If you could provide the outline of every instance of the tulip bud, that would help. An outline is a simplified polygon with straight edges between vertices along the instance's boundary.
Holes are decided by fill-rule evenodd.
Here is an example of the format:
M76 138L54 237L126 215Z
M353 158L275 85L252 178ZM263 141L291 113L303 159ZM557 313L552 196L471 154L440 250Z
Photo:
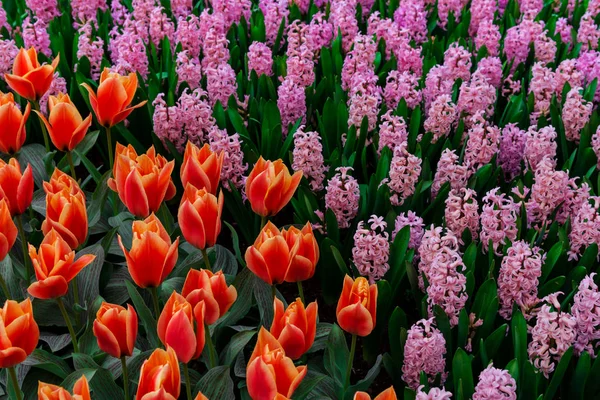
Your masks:
M391 387L385 390L373 399L375 400L397 400L397 396L393 387L392 385ZM365 392L356 392L354 396L353 400L371 400L371 398L369 394Z
M204 320L207 325L211 325L224 315L235 301L237 297L236 287L227 285L223 272L219 271L214 274L208 270L200 270L190 269L186 278L181 294L194 307L203 300L205 307Z
M314 236L311 223L308 223L300 230L293 226L283 230L282 235L285 239L292 253L290 261L290 265L286 274L285 282L295 282L307 280L314 276L316 265L319 259L319 248L316 240Z
M67 390L59 386L38 381L38 400L91 400L88 381L83 374L76 382L73 389L73 396L71 396Z
M215 245L218 236L221 230L221 218L224 200L223 195L221 190L218 198L212 194L203 189L197 189L188 183L186 187L178 213L178 220L183 235L190 244L202 250Z
M344 281L342 292L339 299L336 311L337 319L338 323L342 329L351 334L363 337L369 335L376 325L377 287L376 283L369 286L368 281L363 277L358 277L355 281L346 274Z
M178 360L175 351L168 347L167 350L160 349L156 349L151 355L143 364L140 371L140 375L138 387L136 395L136 400L177 400L180 393L181 378Z
M274 317L270 331L273 336L279 341L287 356L294 360L298 359L312 347L315 338L318 309L316 301L311 303L305 308L303 303L299 298L294 302L289 304L288 308L284 312L284 305L279 299L275 298L274 303Z
M31 300L27 299L20 303L12 300L6 301L0 313L0 332L2 332L2 338L0 346L0 368L9 368L21 363L30 355L37 346L39 338L39 329L37 324L34 319Z
M138 217L145 218L152 212L157 212L164 200L169 200L174 197L176 190L171 176L174 166L174 161L167 162L163 156L157 155L153 146L144 154L138 156L132 145L125 147L117 142L116 149L116 156L113 169L113 178L108 179L108 186L118 193L119 197L132 214Z
M72 151L83 139L92 122L92 117L90 113L83 121L80 113L72 102L67 94L60 93L56 96L49 96L48 104L49 110L49 116L48 120L44 115L37 111L35 111L42 120L48 131L51 141L58 150L63 151Z
M12 215L18 215L24 213L30 205L33 197L34 181L31 167L29 164L22 174L20 166L16 158L11 158L8 164L0 158L0 198L4 198L8 203L9 208Z
M18 235L18 231L12 219L8 205L5 199L1 199L0 202L0 262L4 259L10 251L14 244Z
M86 254L75 260L75 254L64 239L52 228L45 236L38 251L29 243L29 255L32 261L37 281L31 284L28 289L29 294L38 299L52 299L66 295L68 291L68 283L77 276L78 273L95 259L95 255Z
M26 123L31 110L31 105L28 103L23 114L16 104L12 93L5 94L0 91L0 125L2 128L0 131L0 152L9 154L13 154L19 151L23 145L26 139Z
M281 159L274 161L265 161L261 156L246 180L246 194L254 212L263 217L271 216L276 214L289 202L297 188L302 177L302 171L297 171L291 176L287 167Z
M119 305L103 302L97 313L93 326L93 332L97 339L98 345L101 350L114 357L119 358L132 355L138 330L138 317L133 307L128 304L126 309Z
M58 56L49 64L40 65L36 49L32 47L26 50L22 47L14 60L12 74L5 74L5 80L12 90L28 100L36 102L47 92L50 87L54 77L54 72L59 62Z
M212 194L216 195L219 182L225 153L221 152L218 154L211 151L210 147L207 143L200 149L190 141L188 141L186 147L180 173L182 183L184 188L189 183L199 189L203 189Z
M126 250L119 234L118 241L120 246L126 258L128 269L132 278L137 285L142 288L153 287L158 287L163 282L173 269L177 260L179 240L178 237L173 244L168 234L159 219L153 214L142 221L134 221L132 225L133 237L131 251Z

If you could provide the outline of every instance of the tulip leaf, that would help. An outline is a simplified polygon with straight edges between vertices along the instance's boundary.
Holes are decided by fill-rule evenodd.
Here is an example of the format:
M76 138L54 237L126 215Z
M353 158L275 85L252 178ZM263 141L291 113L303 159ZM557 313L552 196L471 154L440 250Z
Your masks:
M41 333L40 336L40 340L46 343L50 348L51 352L57 352L63 349L68 346L71 342L71 336L67 333L63 334Z
M217 323L219 327L224 326L233 325L245 316L253 305L252 297L254 288L254 282L258 279L248 268L244 268L236 277L233 284L237 291L237 298L230 309Z
M63 359L53 354L41 349L35 349L22 364L25 365L40 368L52 373L63 380L65 378L73 371Z
M102 177L95 190L93 194L89 205L87 209L89 224L89 228L93 227L100 221L101 215L103 209L106 204L106 199L109 193L109 189L107 183L111 175L111 171L107 171Z
M223 271L223 273L227 275L231 275L236 276L238 269L238 264L235 255L229 250L225 247L217 244L212 248L215 254L215 259L213 267L213 272L219 271Z
M246 330L236 333L229 341L229 342L223 350L220 357L221 363L231 366L239 354L254 336L257 332L254 330Z
M227 366L219 366L209 370L198 382L193 392L196 394L200 392L209 399L231 400L235 400L234 385L230 375L230 368Z
M77 259L85 255L94 255L95 259L78 274L76 278L78 283L81 306L90 307L99 295L99 286L100 276L104 263L104 251L101 245L99 243L92 246L84 248L77 253Z
M337 324L333 323L324 355L324 366L328 373L334 380L338 386L342 386L344 384L346 377L346 371L349 355L349 351L345 336L342 330Z
M357 391L364 391L368 389L377 377L381 369L382 361L383 357L379 354L374 364L369 370L364 378L354 385L350 386L345 395L345 399L351 399L353 394Z
M328 379L332 379L326 375L315 371L308 370L306 375L298 387L293 394L293 400L304 400L310 396L314 395L315 389Z
M22 172L26 169L27 165L30 163L34 180L37 187L42 187L42 182L49 180L49 176L46 170L43 160L46 154L45 146L37 143L22 146L17 156Z
M102 368L92 368L86 367L77 370L65 378L61 385L63 387L71 392L76 381L81 378L82 375L85 375L89 383L90 389L94 400L112 400L124 398L123 390L118 386L108 371ZM83 363L87 364L89 361ZM74 356L79 354L75 353Z
M161 343L158 337L157 330L156 332L157 323L148 307L139 293L134 284L129 281L125 281L125 284L130 297L137 313L140 321L146 332L146 336L152 346L156 348L161 347Z

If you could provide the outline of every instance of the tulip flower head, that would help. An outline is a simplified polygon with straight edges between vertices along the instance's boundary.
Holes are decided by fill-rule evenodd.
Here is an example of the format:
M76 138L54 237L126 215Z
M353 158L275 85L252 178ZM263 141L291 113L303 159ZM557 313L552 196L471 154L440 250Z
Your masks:
M33 245L29 244L29 255L32 261L37 281L31 284L28 289L29 294L34 297L40 299L52 299L66 295L68 291L68 283L77 276L80 271L94 261L95 255L86 254L75 260L75 253L64 239L60 236L56 230L52 229L45 235L38 251Z
M33 47L26 50L22 47L14 60L12 74L5 74L5 79L7 83L16 93L30 101L34 102L38 102L43 95L47 92L54 78L54 72L59 62L59 55L49 64L41 65L38 60L37 50Z
M116 156L113 169L113 178L108 179L108 186L118 193L119 197L132 214L138 217L145 218L152 212L157 212L164 200L169 200L175 196L176 189L171 177L174 166L174 161L168 162L163 156L157 155L153 146L144 154L138 155L132 145L125 147L117 142L116 149Z
M8 205L7 201L5 199L1 199L0 202L0 261L2 261L7 255L15 243L18 232L17 228L12 219Z
M378 395L372 400L397 400L397 396L393 387L393 386L385 390ZM356 392L354 397L353 400L371 400L371 398L369 394L365 392Z
M114 357L119 358L132 355L138 331L138 319L137 314L132 306L128 304L126 309L119 305L103 302L97 313L93 326L93 332L97 339L98 345L101 350Z
M73 396L65 389L59 386L42 382L38 382L38 400L91 400L89 385L85 375L82 375L76 382L73 389Z
M33 197L34 183L31 165L28 165L24 172L21 172L21 168L16 158L11 158L8 163L0 158L0 198L6 199L12 216L24 213L30 205Z
M12 300L7 300L0 312L0 332L2 332L2 340L0 340L0 368L7 368L12 367L24 361L33 351L37 346L39 338L39 329L37 324L34 319L31 300L27 299L20 303Z
M168 347L167 350L160 349L156 349L146 361L142 365L140 372L140 377L136 396L136 400L177 400L179 396L181 381L179 365L176 353L173 349Z
M190 244L202 250L215 245L218 236L221 230L221 218L224 201L222 190L217 197L204 189L197 189L189 183L188 183L185 189L179 209L178 214L178 221L183 235Z
M257 214L263 217L272 216L276 214L289 202L297 188L302 177L302 171L297 171L291 176L287 167L281 159L274 161L265 161L261 156L246 180L246 193L250 202L253 211Z
M203 189L212 194L216 195L220 179L225 153L221 151L217 154L211 150L207 143L200 149L190 141L188 141L185 149L183 161L180 172L181 180L184 188L189 183L199 189Z
M237 293L236 288L232 285L228 286L225 279L225 276L221 270L213 274L210 270L202 270L190 269L184 283L181 295L194 307L203 300L205 308L204 315L204 321L207 325L211 325L226 313L237 298Z
M132 225L133 237L131 248L129 251L124 247L120 234L118 237L119 244L126 258L128 269L132 278L137 285L142 288L153 287L158 287L170 273L173 269L177 260L178 253L179 237L172 243L168 234L159 219L153 214L142 221L134 221Z
M56 96L49 96L48 102L49 114L48 120L44 115L37 111L35 111L42 120L48 131L51 141L58 150L63 151L72 151L83 139L92 122L92 117L90 113L84 120L67 94L60 93Z
M342 292L339 299L336 311L337 319L338 323L342 329L351 334L363 337L370 335L376 324L377 288L376 284L369 285L367 279L363 277L358 277L355 281L346 274L344 281Z
M272 334L263 327L262 327L259 333L257 343L249 360L246 377L248 390L250 397L254 400L268 400L290 398L305 376L307 372L307 366L302 366L296 367L291 358L287 357L285 351L282 346Z
M0 152L9 154L13 154L19 151L23 145L26 139L26 123L31 111L31 105L28 103L23 114L17 106L12 93L5 94L0 91L0 124L2 128L0 131Z
M194 400L210 400L200 392L199 392Z
M294 360L298 359L312 347L316 333L316 327L318 312L318 307L316 301L311 303L305 308L299 297L284 310L284 305L279 299L275 298L274 303L274 317L270 332L279 341L287 356Z
M285 239L292 253L290 259L290 265L287 272L285 282L295 282L307 280L314 276L316 266L319 259L319 248L313 232L311 223L309 222L300 230L294 226L290 226L287 230L283 229L281 233Z

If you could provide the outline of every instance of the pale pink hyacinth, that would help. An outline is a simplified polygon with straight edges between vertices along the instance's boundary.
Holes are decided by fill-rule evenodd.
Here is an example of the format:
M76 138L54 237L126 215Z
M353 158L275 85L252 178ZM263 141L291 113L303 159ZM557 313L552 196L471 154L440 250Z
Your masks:
M388 108L391 109L395 109L398 105L401 99L404 99L408 108L413 109L422 102L422 93L419 87L419 79L417 75L408 71L401 72L397 70L393 70L388 75L386 79L386 83L383 94L384 99Z
M477 195L474 189L462 188L457 190L451 190L445 202L445 221L447 226L456 236L460 238L465 230L469 230L474 241L478 239L479 219Z
M536 324L531 331L531 341L528 346L528 352L529 358L533 365L547 378L554 370L556 365L560 360L563 354L574 344L576 337L576 327L577 323L574 317L570 314L560 310L560 304L557 298L563 292L556 292L547 296L542 300L544 303L537 314L537 319Z
M600 39L600 30L595 23L595 15L588 12L582 16L580 21L579 28L577 31L577 42L582 44L582 50L594 50L598 49L598 42Z
M532 43L534 38L543 31L543 27L537 23L527 19L523 19L519 24L512 27L507 30L504 37L503 48L504 53L509 61L513 59L513 71L517 68L520 63L525 62L528 56L530 43Z
M388 147L393 152L396 147L407 141L408 137L407 127L403 117L393 115L392 110L388 110L381 118L381 123L379 126L379 133L378 154L380 155L384 147Z
M301 123L304 124L305 122L307 108L306 107L306 99L305 88L297 83L292 79L286 77L276 91L278 95L277 104L281 114L283 136L287 136L289 124L295 124L298 119L301 119Z
M576 340L574 344L575 351L578 356L586 350L592 358L596 357L595 350L600 344L600 293L597 284L594 282L595 272L585 276L579 284L578 291L575 295L571 312L576 322Z
M591 146L593 150L596 155L598 161L597 162L598 168L600 168L600 125L596 130L594 134L592 136L592 141Z
M205 72L207 83L207 91L211 106L214 106L219 100L224 108L227 109L229 97L236 95L237 87L236 75L231 65L225 62L215 66L210 65L205 68Z
M175 31L174 23L167 16L163 7L155 7L150 14L150 22L149 29L150 37L156 48L160 48L163 38L167 37L169 39L172 49L174 45Z
M224 159L221 174L222 187L229 191L232 190L227 182L231 182L238 190L242 189L245 183L245 174L249 164L244 162L244 154L241 147L242 143L239 134L228 135L226 130L219 129L214 125L208 134L208 139L210 147L213 152L224 152Z
M451 326L455 326L459 323L458 318L461 311L465 306L468 296L466 289L466 277L464 274L466 268L459 253L455 251L447 251L447 249L441 249L435 256L432 262L428 278L428 285L426 289L429 316L433 318L434 312L434 307L439 306L449 318Z
M582 87L584 82L584 77L583 73L578 70L577 65L577 60L571 59L564 59L559 65L556 70L555 75L555 88L558 101L562 101L562 94L565 84L569 83L570 88L578 87Z
M19 51L13 39L0 39L0 79L4 80L4 75L7 73L11 73L13 65L13 62L17 55Z
M500 41L502 37L500 33L499 27L490 20L485 20L480 23L476 34L474 38L475 47L477 51L485 45L489 55L494 57L499 55Z
M425 87L423 90L423 95L425 102L425 111L428 113L432 103L440 96L445 95L451 95L454 81L449 78L448 68L443 65L436 65L430 69L425 80Z
M501 87L503 79L502 63L499 57L488 56L482 59L478 62L476 71L474 72L473 76L479 75L487 79L487 82L497 89Z
M418 248L418 252L420 256L418 267L419 277L418 275L419 288L424 291L425 289L423 276L428 280L433 267L434 259L439 255L445 256L448 261L459 253L459 247L460 241L452 231L441 227L437 227L432 224L429 228L425 230Z
M258 77L264 74L265 75L270 76L273 74L273 70L272 66L273 64L272 51L266 44L259 42L254 41L249 47L248 50L248 71L255 71Z
M499 188L497 187L489 191L484 197L480 219L481 223L481 241L484 252L490 251L489 246L491 242L493 252L498 256L502 255L501 251L501 246L505 245L508 241L512 242L516 239L518 231L516 224L518 215L520 210L518 204L514 202L512 198L503 193L499 193Z
M33 12L37 18L43 21L47 24L56 17L62 15L58 7L57 0L25 0L26 7Z
M470 7L471 13L471 18L469 28L469 33L471 37L477 34L482 23L486 23L493 22L494 18L494 15L497 10L497 1L493 0L473 0Z
M483 166L491 162L493 158L499 151L501 132L499 128L495 126L480 122L472 125L467 132L468 138L465 150L463 163L474 172Z
M208 139L208 133L212 131L213 127L216 123L215 119L212 115L212 108L209 103L207 93L199 87L191 92L185 88L178 101L178 105L187 139L200 146Z
M454 150L445 149L442 153L437 165L437 168L431 188L432 198L435 198L438 192L444 184L449 181L451 189L459 189L465 187L471 174L467 166L458 164L459 159Z
M397 235L404 227L408 226L410 230L410 239L408 244L408 248L418 250L421 243L424 232L424 223L422 218L418 216L415 212L410 210L407 212L402 212L396 217L394 230L392 233L392 241L394 241Z
M516 381L507 370L496 368L491 364L481 372L473 396L473 400L517 400L517 386Z
M75 23L73 24L77 27L79 24L92 23L96 26L96 19L98 10L105 12L108 8L107 0L70 0L71 14Z
M55 72L52 82L47 92L40 99L39 103L41 112L46 116L48 116L48 108L47 108L49 96L56 96L60 93L68 93L67 87L67 83L65 79L61 76L60 76L58 72Z
M584 75L586 84L590 84L593 80L597 78L600 80L600 52L596 51L586 51L582 52L577 60L577 67ZM595 94L594 99L595 103L596 102L600 101L600 87L598 87Z
M205 68L210 65L215 66L228 61L230 59L230 55L228 45L228 41L224 33L218 28L211 27L207 31L202 43L203 56L202 59L202 67Z
M160 93L153 102L152 105L154 106L153 121L154 132L167 149L167 141L171 142L177 150L181 153L185 147L187 139L182 131L183 128L178 106L167 106L167 105L164 99L164 93Z
M241 22L242 16L248 24L250 22L251 10L252 5L251 0L211 0L210 2L213 8L213 12L224 16L226 26L227 30L232 24Z
M572 40L571 34L573 27L569 23L568 19L564 17L561 17L557 19L555 26L555 33L559 35L563 43L567 44L571 44Z
M531 189L531 195L529 200L526 205L528 221L530 226L540 228L551 223L551 217L553 213L569 196L572 182L569 178L568 173L564 171L555 170L555 163L548 157L544 157L539 163L535 172L535 181Z
M519 0L519 6L520 12L526 16L534 16L538 14L542 10L543 6L543 0Z
M139 73L144 79L149 75L148 60L144 38L133 22L126 23L121 33L116 26L111 30L110 35L111 38L109 47L113 64L113 71L124 75L133 72Z
M377 42L384 40L386 44L385 55L385 59L389 59L393 53L401 63L405 62L403 58L398 58L399 54L403 52L403 48L406 47L406 43L410 41L410 37L407 31L401 31L396 23L391 18L381 18L379 11L377 11L370 15L367 23L367 34L370 36L375 36Z
M304 126L300 126L293 135L294 139L294 144L292 170L297 171L303 171L303 176L307 178L313 191L319 191L323 189L323 183L328 167L324 165L324 160L322 150L321 138L318 132L314 131L304 131Z
M392 49L394 55L398 61L398 71L403 72L407 71L415 74L420 78L423 73L423 57L421 53L421 46L416 47L412 47L407 36L402 36L401 38Z
M113 22L115 26L123 26L128 18L129 12L126 6L122 4L122 0L112 0L111 2L110 11Z
M369 226L365 228L364 221L359 222L355 233L353 237L354 242L354 246L352 250L353 262L360 274L368 278L371 284L381 279L389 269L388 263L390 246L389 239L389 235L386 231L387 224L382 217L373 215L368 220Z
M36 17L32 18L28 16L23 20L22 31L22 36L25 48L34 47L39 52L48 57L52 57L52 51L50 48L50 36L47 29L48 25L43 20Z
M131 4L133 12L133 16L135 20L148 29L150 22L150 16L153 10L157 4L156 0L132 0Z
M314 62L313 60L314 56L313 54L306 45L302 45L297 53L295 53L287 58L286 63L287 74L286 78L292 80L299 85L303 87L311 86L314 82L315 78Z
M365 73L374 70L374 65L376 54L377 46L372 37L370 36L358 34L354 39L352 50L345 56L341 74L342 89L348 91L353 86L354 76Z
M200 21L198 17L192 14L187 17L180 17L177 21L177 28L175 32L175 42L181 44L183 51L187 51L189 55L193 58L199 57L202 44L202 38L200 34Z
M187 83L189 87L193 90L200 87L200 85L202 78L202 71L200 62L197 57L191 57L187 49L177 53L176 60L176 73L178 77L178 86L185 82Z
M268 45L274 44L282 21L285 23L289 14L288 4L288 0L259 0L259 7L263 13L266 32L266 40Z
M456 22L460 22L462 9L466 4L467 2L463 0L442 0L438 2L437 10L438 14L438 26L443 29L445 29L449 21L450 13L452 13Z
M461 79L464 81L469 81L471 74L471 69L472 65L471 54L467 49L455 42L453 42L444 53L444 65L447 69L447 77L452 80Z
M521 91L521 81L517 79L513 79L513 76L508 76L504 81L502 87L502 96L508 99L510 96L514 95L518 95Z
M457 104L458 113L462 116L466 127L470 127L472 118L479 112L483 112L482 118L491 118L494 114L497 97L497 93L496 89L483 74L475 74L469 82L463 82L460 88L460 92Z
M540 62L536 62L531 69L532 73L532 78L530 82L528 93L532 93L534 98L534 111L531 116L531 121L537 121L538 116L544 116L549 114L550 104L555 88L555 76L551 69L547 68Z
M584 99L582 94L583 88L579 87L573 87L568 93L562 111L562 118L565 130L566 139L578 143L581 136L581 132L589 121L592 113L593 104Z
M193 4L193 0L171 0L171 10L175 19L178 20L181 18L185 18L190 15L192 15Z
M531 126L526 133L526 138L524 150L524 158L526 162L526 166L534 172L537 170L538 165L544 157L548 157L552 161L552 165L555 165L555 160L557 152L557 145L556 141L557 135L556 130L551 126L547 126L537 130L535 127Z
M424 128L426 132L431 132L433 135L431 142L435 143L442 138L448 137L457 118L458 114L456 105L452 101L451 96L447 94L444 94L437 97L433 102L429 110L428 115L424 123Z
M407 142L405 141L393 149L393 157L390 165L389 178L381 182L387 184L391 192L390 201L394 206L401 206L407 198L414 194L416 185L418 181L421 171L421 166L422 160L418 157L408 152L407 147Z
M325 208L333 211L340 228L349 228L351 220L355 218L358 212L360 193L358 181L348 173L354 169L347 167L338 167L334 176L329 180L326 188L325 203Z
M581 255L589 245L594 244L600 245L600 216L598 212L600 205L600 198L596 196L592 196L589 200L584 202L578 210L571 217L571 231L569 234L570 249L568 252L569 256L569 260L578 260Z
M78 33L79 33L77 53L77 58L87 57L90 63L90 70L92 79L95 80L99 79L101 65L104 53L104 42L100 37L91 35L93 29L91 21L80 26Z
M501 263L498 279L498 296L500 304L499 314L506 320L510 320L512 316L513 304L516 304L521 310L526 319L531 319L531 311L538 302L538 289L539 279L542 273L542 266L545 260L546 256L539 247L533 247L532 249L526 241L522 240L512 243Z
M371 131L375 129L377 125L377 119L382 98L382 90L377 84L378 78L372 70L356 75L353 80L350 90L348 102L348 110L349 114L348 123L348 127L353 125L359 130L363 120L367 116L368 122L368 130Z
M568 187L569 186L567 194L563 202L560 206L556 215L556 219L560 224L564 224L570 218L572 222L574 216L578 213L582 206L589 200L591 195L590 191L590 187L588 183L584 181L579 187L577 184L578 177L574 177L569 179Z
M418 389L414 400L450 400L452 397L452 392L447 391L443 388L439 388L435 387L429 389L427 393L424 391L424 385L420 385Z
M498 160L497 158L498 163L502 168L506 178L511 181L516 176L521 173L522 168L521 163L524 159L525 145L527 139L526 132L518 127L515 123L507 124L502 130L499 149Z
M330 3L330 20L333 25L334 36L337 36L337 31L341 32L342 38L342 46L344 51L349 52L355 37L359 32L358 22L356 18L356 10L357 0L338 0Z
M543 32L534 38L534 42L535 60L543 63L544 64L552 63L555 58L557 49L557 45L555 41L550 37L548 31L544 30Z
M420 385L420 376L421 372L425 372L430 383L434 381L437 375L441 374L441 383L444 383L447 377L445 370L446 341L442 333L435 326L435 320L432 318L428 319L422 319L413 324L409 330L404 347L404 357L402 369L402 379L411 389L416 390Z
M417 43L423 43L428 40L427 17L427 12L425 9L425 2L422 0L402 0L394 13L394 21L400 29L408 32L413 40Z
M314 14L308 26L306 34L306 39L307 45L316 57L318 57L321 48L330 46L334 36L333 26L330 21L325 19L325 13L320 11Z

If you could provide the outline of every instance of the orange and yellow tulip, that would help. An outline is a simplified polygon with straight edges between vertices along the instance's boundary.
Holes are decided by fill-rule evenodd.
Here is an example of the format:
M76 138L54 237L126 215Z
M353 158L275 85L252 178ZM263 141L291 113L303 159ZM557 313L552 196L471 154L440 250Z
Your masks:
M0 313L0 368L7 368L12 367L24 361L33 351L37 346L39 339L39 329L37 324L34 319L31 300L27 299L20 303L12 300L6 301Z
M88 84L84 83L81 85L88 91L90 104L100 125L109 128L125 120L134 109L141 107L148 101L143 101L134 106L131 106L137 87L137 75L134 73L124 76L105 68L101 74L98 88L96 93Z
M174 166L174 161L168 162L162 155L157 155L153 146L144 154L138 156L132 145L125 147L117 142L116 149L116 156L113 169L114 178L108 179L108 186L118 193L119 197L132 214L138 217L145 218L152 212L157 212L164 200L169 200L174 197L176 189L171 177Z
M123 244L120 235L117 239L126 258L128 269L132 278L137 285L142 288L153 287L158 287L170 273L173 269L177 260L178 253L179 237L172 243L168 234L159 219L153 214L142 221L134 221L132 225L133 237L131 250L127 251Z
M191 245L202 250L214 246L221 231L221 218L224 201L222 190L218 198L204 189L198 189L189 183L187 183L178 212L178 221L182 234Z
M374 400L397 400L397 396L393 387L393 386L389 388L380 393L379 395L374 398ZM369 394L364 392L356 392L354 397L353 400L371 400L371 398Z
M24 213L30 205L33 197L34 181L31 167L29 164L23 173L16 158L11 158L8 164L0 158L0 198L4 198L8 203L9 208L12 215L18 215Z
M95 255L86 254L75 260L75 253L64 239L52 228L45 236L38 251L33 245L29 244L29 255L32 261L37 281L31 284L28 289L29 294L38 299L51 299L63 296L68 293L68 283L77 276L78 273L95 259Z
M183 161L180 172L181 181L184 188L189 183L198 189L203 189L212 194L216 195L221 173L225 153L223 151L218 154L213 152L207 143L200 149L190 141L188 141L185 149Z
M319 248L313 232L311 223L308 223L300 230L294 226L290 226L287 230L283 229L281 232L292 252L290 263L285 280L288 282L295 282L307 280L314 276L316 266L319 259Z
M359 277L355 280L346 275L344 279L343 288L337 306L336 313L339 326L345 331L351 334L363 337L369 335L376 325L377 290L377 284L370 285L365 277Z
M311 303L305 308L301 300L298 298L293 302L289 304L288 308L284 310L284 305L279 299L275 298L274 303L274 317L270 331L279 342L285 351L286 355L294 360L298 359L312 347L315 338L318 309L316 301Z
M9 154L13 154L19 151L23 145L26 139L26 123L31 111L31 105L27 103L24 114L17 106L12 93L5 94L0 91L0 124L2 128L0 131L0 152Z
M97 313L93 326L93 332L97 339L99 348L106 353L116 358L120 358L124 356L131 356L133 352L138 330L138 318L134 308L128 304L126 309L119 305L103 302Z
M246 180L246 193L253 211L257 214L263 217L272 216L276 214L289 202L297 188L302 177L302 172L298 171L291 176L287 167L281 159L274 161L265 161L261 156Z
M173 349L167 347L167 350L160 349L156 349L151 355L143 364L140 371L140 375L138 387L136 395L136 400L177 400L179 396L181 381L179 365L176 353Z
M71 151L81 142L92 122L92 117L90 113L84 120L68 95L60 93L56 96L49 96L48 102L49 114L48 120L44 115L37 111L35 111L42 120L48 131L51 141L58 150L63 151Z
M54 77L54 72L59 62L58 56L49 64L41 65L38 60L37 50L33 47L26 50L22 47L14 60L12 74L5 74L5 79L8 85L17 93L21 96L31 101L37 102L49 89Z
M249 395L254 400L272 400L277 399L290 398L305 376L307 372L307 366L302 366L296 367L291 359L287 357L285 351L281 345L273 335L263 327L262 327L259 333L257 343L248 363L246 376Z
M38 386L38 400L91 400L88 381L83 374L76 382L73 389L73 396L65 389L57 385L49 384L39 381Z
M205 307L204 318L204 322L210 326L226 313L237 298L237 292L235 287L227 285L223 272L219 271L213 274L210 270L200 270L190 269L183 286L182 295L193 307L203 300Z
M18 230L12 219L8 205L5 199L1 199L0 202L0 261L4 259L7 255L13 246L16 240L18 234Z

